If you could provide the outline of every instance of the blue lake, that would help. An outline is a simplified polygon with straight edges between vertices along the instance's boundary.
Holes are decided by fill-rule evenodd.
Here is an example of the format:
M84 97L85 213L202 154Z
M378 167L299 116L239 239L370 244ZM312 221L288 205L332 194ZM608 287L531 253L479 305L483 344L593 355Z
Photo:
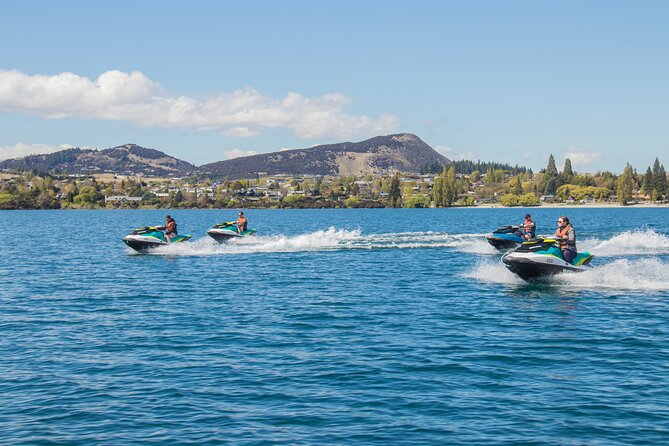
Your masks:
M236 211L173 210L180 232L193 234L192 241L147 255L135 255L120 239L135 227L163 223L165 211L1 211L0 253L0 444L88 445L175 444L296 445L357 444L635 445L669 443L669 208L531 209L540 233L553 233L558 215L567 214L576 227L579 249L595 253L592 272L556 278L548 284L528 285L507 272L483 236L498 226L521 223L525 209L248 210L249 226L258 229L258 236L221 246L205 235L215 222L235 219Z

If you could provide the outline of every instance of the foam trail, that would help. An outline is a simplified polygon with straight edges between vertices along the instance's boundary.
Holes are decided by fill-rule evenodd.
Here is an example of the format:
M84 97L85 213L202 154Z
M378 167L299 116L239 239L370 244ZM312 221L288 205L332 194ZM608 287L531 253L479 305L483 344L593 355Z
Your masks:
M642 230L626 231L615 235L610 239L602 241L595 239L585 240L582 245L584 249L589 251L597 256L650 255L669 254L669 236L656 232L651 229Z
M669 276L667 272L669 264L653 258L631 260L627 259L620 259L608 264L597 266L591 271L575 274L563 274L555 277L552 282L560 285L582 289L589 289L606 290L612 292L623 290L634 291L669 291Z
M326 230L289 237L281 235L273 236L256 236L231 240L227 243L220 244L212 239L208 238L199 239L192 242L186 242L158 248L149 253L155 255L196 255L200 256L213 255L222 255L276 252L292 252L334 249L341 244L360 237L360 230L337 230L332 227Z
M487 240L479 238L474 238L470 239L465 239L454 242L452 245L456 250L464 253L475 254L493 255L500 254L500 251L495 248L487 242Z
M205 238L158 248L149 253L153 255L227 255L257 253L368 249L406 249L451 248L464 252L479 254L495 254L499 253L485 242L483 234L453 234L434 232L406 232L362 235L360 230L347 230L331 228L294 236L279 235L273 236L256 236L239 239L233 239L226 243L220 244L211 239Z
M490 283L512 285L521 285L526 283L517 276L507 270L507 268L500 262L493 263L485 262L481 262L475 266L473 270L463 274L461 277L475 279L481 282Z

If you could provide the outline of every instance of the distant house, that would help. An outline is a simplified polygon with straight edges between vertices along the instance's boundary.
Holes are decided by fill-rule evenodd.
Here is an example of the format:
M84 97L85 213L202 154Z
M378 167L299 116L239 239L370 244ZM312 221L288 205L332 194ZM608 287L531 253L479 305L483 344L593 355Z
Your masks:
M141 202L142 198L140 197L133 197L125 195L121 195L123 196L111 196L105 197L105 202L108 203L122 203L137 202Z
M550 194L548 195L543 195L540 197L540 201L543 202L550 202L554 201L555 197L555 195Z

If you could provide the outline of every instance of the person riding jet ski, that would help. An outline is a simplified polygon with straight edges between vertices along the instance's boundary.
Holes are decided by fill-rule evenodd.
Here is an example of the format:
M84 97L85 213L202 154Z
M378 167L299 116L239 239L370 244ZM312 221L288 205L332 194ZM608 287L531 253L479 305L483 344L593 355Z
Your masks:
M514 250L509 252L502 256L502 261L508 269L526 281L531 281L563 272L582 272L592 269L590 263L594 256L588 252L577 253L575 232L567 217L561 216L558 221L558 228L554 237L537 237L520 245Z
M557 221L558 227L555 233L555 236L559 243L560 249L565 260L571 264L572 264L574 259L577 255L576 244L576 236L575 231L569 220L566 216L560 216Z
M166 222L165 226L157 228L165 231L164 236L168 243L170 243L172 238L177 236L178 234L176 221L168 214L165 216Z
M520 226L518 233L518 235L526 240L529 240L535 237L536 233L536 225L530 214L526 214L523 222Z
M144 252L158 247L186 241L190 239L191 235L178 235L177 226L175 221L170 215L166 215L166 222L165 226L150 226L135 229L128 235L123 238L124 243L131 248L139 252Z
M492 233L486 236L487 241L498 250L503 251L514 248L525 241L534 238L536 233L536 224L532 219L530 214L525 214L525 220L518 226L504 226L499 228Z
M255 234L256 230L254 229L248 229L248 220L244 215L244 213L240 211L238 214L238 218L236 222L235 221L219 223L207 231L208 235L219 242L224 242L236 237L244 237Z

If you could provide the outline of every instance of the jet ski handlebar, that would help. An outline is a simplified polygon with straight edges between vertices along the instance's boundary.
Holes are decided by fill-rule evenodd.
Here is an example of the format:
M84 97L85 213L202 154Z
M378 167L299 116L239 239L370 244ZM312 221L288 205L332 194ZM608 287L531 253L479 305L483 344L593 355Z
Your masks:
M142 234L144 233L162 230L165 228L162 226L146 226L148 227L143 227L133 230L133 234Z
M218 223L213 227L218 228L225 228L227 227L236 225L236 222L221 222L223 223Z

